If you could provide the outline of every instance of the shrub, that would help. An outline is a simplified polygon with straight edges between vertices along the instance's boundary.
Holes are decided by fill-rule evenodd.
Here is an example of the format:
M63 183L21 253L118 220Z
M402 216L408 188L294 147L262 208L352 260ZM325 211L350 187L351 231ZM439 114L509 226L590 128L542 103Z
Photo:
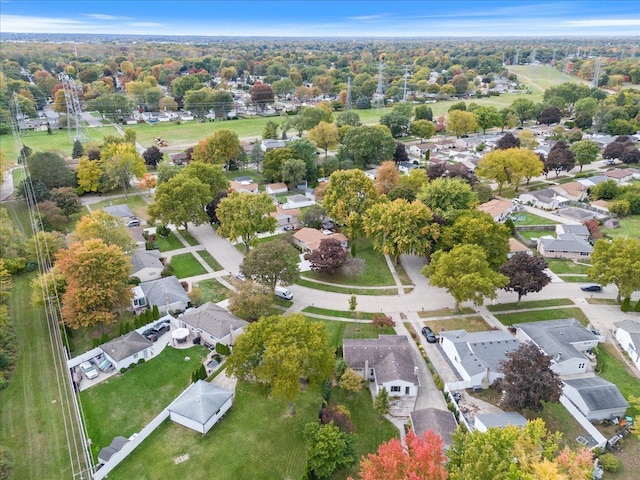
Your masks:
M168 237L171 231L169 227L166 225L162 225L158 227L157 226L156 232L159 236L164 237Z
M138 285L141 283L141 279L140 278L135 276L130 276L128 282L131 285Z
M153 305L152 312L152 316L153 320L159 320L160 316L159 309L157 305Z
M355 276L359 275L363 273L365 269L365 262L363 259L352 257L344 264L341 268L342 273L346 276ZM352 245L352 255L354 248Z
M640 312L640 298L636 303L634 309L635 312Z
M613 454L609 453L604 453L598 457L599 463L604 469L605 471L610 472L615 472L619 471L621 466L620 462Z
M216 352L222 355L226 356L230 355L230 348L229 346L222 343L217 343L215 347Z
M128 368L131 369L132 369L136 367L136 363L131 363Z
M120 369L120 373L122 374L126 372L127 370L127 368L123 367Z
M138 364L142 364L145 363L146 360L144 358L140 358L138 361Z
M621 305L621 311L624 312L628 312L633 311L633 307L631 306L631 302L629 297L626 297L623 301Z
M166 264L163 269L161 273L161 277L166 277L171 276L174 274L173 269L170 264Z

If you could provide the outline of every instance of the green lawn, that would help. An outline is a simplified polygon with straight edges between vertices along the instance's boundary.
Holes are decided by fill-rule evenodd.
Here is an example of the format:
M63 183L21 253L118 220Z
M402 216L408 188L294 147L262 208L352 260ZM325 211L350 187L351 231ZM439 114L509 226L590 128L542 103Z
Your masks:
M160 252L162 252L184 248L186 247L181 240L171 231L168 237L161 237L160 235L156 235L155 242Z
M195 246L199 245L199 243L191 234L191 233L186 230L182 229L178 229L178 234L191 246Z
M114 437L120 435L127 437L139 431L167 406L190 384L192 372L198 367L206 356L208 350L202 346L195 346L184 350L167 347L156 357L124 374L118 374L80 393L80 397L85 415L88 434L92 441L92 451L96 456L101 448L109 445ZM185 361L185 357L190 357L190 361Z
M533 238L539 238L543 236L549 236L547 235L555 236L555 232L551 230L532 230L528 231L520 230L518 231L525 239L530 240Z
M203 302L212 301L210 302L216 303L221 301L229 297L230 293L229 289L228 289L214 278L213 279L205 280L198 282L196 286L202 290L203 296Z
M640 215L633 215L628 217L620 219L620 227L616 229L601 228L602 233L614 237L626 237L640 239Z
M121 324L129 323L133 325L135 318L134 314L129 311L122 311L116 319L115 323L105 326L85 327L72 331L70 342L71 344L72 355L78 355L94 348L93 342L95 338L99 338L106 332L110 339L115 338L119 336L119 329Z
M338 310L326 309L312 306L308 306L301 311L307 313L312 313L334 317L354 319L371 320L375 314L370 312L354 312L350 311Z
M131 193L136 191L135 187L129 193L129 198L121 197L109 199L108 195L103 195L104 200L90 205L91 210L93 211L112 205L128 205L131 210L137 217L142 219L146 218L146 211L148 204L145 200L143 195L133 194ZM145 222L140 222L143 227Z
M258 388L242 382L237 385L233 406L210 432L203 435L167 420L120 465L109 476L110 480L149 480L175 478L187 478L191 480L208 480L212 478L223 480L250 479L302 479L306 469L306 444L303 437L303 425L317 420L322 400L319 388L310 388L295 401L296 411L294 416L288 415L288 403L264 396ZM187 454L188 460L177 464L174 459Z
M369 323L364 323L337 321L307 317L307 320L311 322L318 322L324 324L329 338L330 345L334 348L341 347L343 338L376 338L381 334L395 334L395 330L390 327L385 327L377 329Z
M606 343L598 347L598 358L603 362L602 370L598 375L617 385L621 392L628 400L630 396L638 396L640 392L640 379L630 371L618 353L612 345ZM640 409L631 407L627 410L626 415L631 416L635 416L640 415Z
M0 392L0 444L12 450L15 466L12 479L72 478L72 474L61 408L62 404L57 382L63 372L56 372L53 359L46 319L43 311L32 306L30 281L34 274L25 274L14 278L15 283L9 303L18 344L18 360L11 382L8 388Z
M215 271L219 271L224 269L207 250L199 250L195 252Z
M581 445L575 440L580 435L585 436L585 431L564 406L559 403L545 403L542 412L525 412L525 417L530 420L541 418L545 421L546 426L549 431L553 432L557 431L563 433L559 443L561 448L565 446L575 449Z
M488 305L487 308L489 311L496 312L511 310L526 309L557 306L574 305L573 301L569 299L549 299L547 300L521 301L520 305L516 302L512 303L506 303L494 305Z
M468 332L473 332L486 331L491 329L490 327L482 317L478 316L455 318L443 320L431 320L424 323L427 325L436 333L443 331L447 331L464 329Z
M588 319L581 309L568 307L564 308L545 310L535 310L504 314L496 314L495 316L502 324L509 326L518 323L522 323L549 320L555 319L574 318L586 327L589 323Z
M577 275L561 274L563 275L559 275L559 276L564 282L575 283L586 283L587 279L586 275Z
M176 277L180 279L208 273L202 265L195 257L195 256L190 252L176 255L171 258L170 264Z
M446 307L441 309L434 310L430 310L418 312L419 318L425 318L447 316L453 316L463 314L468 314L477 313L472 308L466 307L461 308L460 312L456 312L453 308Z
M590 266L576 263L570 260L556 259L545 259L549 268L553 273L560 274L586 274Z
M514 222L516 226L539 225L551 225L558 224L558 222L542 217L526 212L518 213L517 215L519 219Z
M363 289L355 287L341 287L330 285L320 283L305 279L304 276L308 272L305 272L297 282L296 280L296 284L315 289L337 293L363 295L397 295L398 291L396 288L366 289Z
M529 65L508 66L509 71L515 73L520 81L528 86L534 91L541 93L547 88L567 82L589 84L587 81L572 75L565 75L560 71L550 66L544 65L536 65L535 70Z

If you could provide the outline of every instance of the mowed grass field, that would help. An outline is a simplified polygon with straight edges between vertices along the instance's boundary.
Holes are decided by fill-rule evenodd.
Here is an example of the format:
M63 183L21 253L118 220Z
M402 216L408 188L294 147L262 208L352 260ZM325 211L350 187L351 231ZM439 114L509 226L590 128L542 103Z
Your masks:
M568 82L575 83L582 83L588 85L592 83L572 75L565 75L560 71L548 65L537 65L534 67L530 65L519 65L517 66L509 66L508 71L515 73L520 81L530 87L532 91L539 93L543 93L545 89L552 87L559 84Z

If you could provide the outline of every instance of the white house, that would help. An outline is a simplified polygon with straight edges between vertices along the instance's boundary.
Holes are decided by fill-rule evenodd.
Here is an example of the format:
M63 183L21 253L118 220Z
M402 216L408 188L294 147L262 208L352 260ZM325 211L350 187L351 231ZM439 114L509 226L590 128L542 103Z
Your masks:
M560 375L568 375L592 371L592 362L594 357L586 355L586 352L596 347L604 338L583 327L574 317L566 319L552 320L536 322L521 323L512 325L516 328L516 337L523 341L530 341L546 354L552 358L551 369Z
M147 307L150 308L154 305L157 305L161 313L166 314L172 311L182 311L187 308L190 300L187 294L178 279L174 276L171 276L141 283L132 289L133 293L132 304L134 310Z
M346 236L341 233L334 233L328 229L323 231L307 227L304 227L293 234L293 243L295 244L304 251L313 251L318 249L322 240L328 238L333 238L339 241L344 249L348 248L348 241Z
M615 328L614 335L616 339L621 346L627 353L632 361L639 370L640 368L640 322L633 320L626 320L614 323Z
M133 255L131 259L132 267L132 276L139 278L141 282L159 279L164 268L164 266L161 260L164 257L156 250L150 250L138 249Z
M475 387L488 388L492 383L503 375L500 371L500 362L507 359L506 353L519 347L520 342L510 334L499 330L494 330L469 333L463 330L440 331L440 345L445 354L464 381L468 384L468 388Z
M137 331L133 331L116 338L104 344L99 347L104 353L108 360L112 363L116 370L123 368L127 368L132 364L138 363L140 359L148 359L152 354L151 350L153 346L152 342L141 335Z
M556 239L551 236L543 236L538 239L537 249L540 254L547 258L560 258L576 260L585 260L589 258L594 248L585 240L579 236L571 234L560 234Z
M316 204L313 196L309 196L297 194L297 195L286 196L286 202L282 206L283 210L298 209L302 208Z
M588 420L594 421L624 416L629 404L619 390L616 385L600 377L594 376L590 377L564 380L563 394L573 403Z
M411 162L400 162L398 165L398 170L402 173L407 174L412 170L420 168L418 166Z
M266 193L273 195L284 193L288 192L288 188L286 184L281 182L280 183L276 183L268 184L266 187Z
M366 380L374 382L376 395L385 387L390 396L417 396L419 381L417 374L417 367L413 361L408 338L400 335L379 335L379 339L344 339L343 344L343 355L346 363Z
M203 343L213 346L217 343L222 343L228 345L232 345L238 335L242 334L244 329L249 323L238 317L221 307L211 302L208 302L195 309L190 309L179 316L178 323L180 327L189 329L192 333L194 337L200 336Z
M537 208L548 210L554 210L567 203L568 199L559 194L554 190L550 188L539 190L526 193L520 194L519 199L522 203L529 204Z
M510 425L514 426L523 427L528 423L527 419L519 413L515 412L502 412L504 413L488 414L484 414L480 413L475 415L474 420L474 429L484 433L490 428L503 428Z
M213 426L232 406L234 394L232 392L211 384L203 380L199 380L192 384L167 407L170 413L171 420L205 435Z

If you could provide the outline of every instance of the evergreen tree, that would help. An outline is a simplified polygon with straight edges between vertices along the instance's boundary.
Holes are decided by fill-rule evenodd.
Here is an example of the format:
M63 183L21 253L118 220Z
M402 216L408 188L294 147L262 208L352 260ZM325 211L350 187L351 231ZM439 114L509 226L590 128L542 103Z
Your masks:
M73 145L72 156L73 159L77 159L83 156L84 154L84 149L80 141L76 139Z
M374 410L381 416L389 413L390 409L388 392L384 386L376 397L374 401Z
M154 305L153 308L152 318L153 320L157 320L161 317L160 316L159 310L157 305Z

